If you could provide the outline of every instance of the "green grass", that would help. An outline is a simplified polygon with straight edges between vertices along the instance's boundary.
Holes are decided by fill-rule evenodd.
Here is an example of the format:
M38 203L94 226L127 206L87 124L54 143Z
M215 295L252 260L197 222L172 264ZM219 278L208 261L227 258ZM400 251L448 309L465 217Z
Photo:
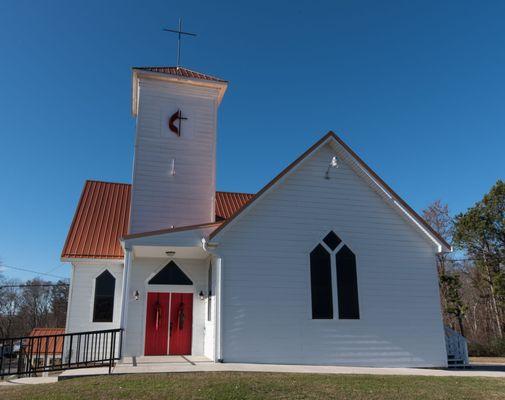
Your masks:
M386 399L390 400L431 399L456 400L471 399L484 399L488 400L505 398L505 380L494 378L422 377L356 375L281 374L277 373L216 373L191 373L107 376L72 379L52 384L0 387L0 396L1 400L18 399L133 399L137 400L144 399L214 399L218 400L243 399L291 399Z

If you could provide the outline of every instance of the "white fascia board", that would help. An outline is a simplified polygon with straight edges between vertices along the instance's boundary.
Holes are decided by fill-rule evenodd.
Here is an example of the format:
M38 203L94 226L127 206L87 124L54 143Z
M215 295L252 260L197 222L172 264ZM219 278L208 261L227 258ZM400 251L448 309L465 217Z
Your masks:
M351 168L355 167L359 168L359 170L380 192L382 198L393 205L393 208L398 210L402 214L409 220L428 237L430 241L434 243L439 253L445 250L452 251L452 248L447 249L444 245L419 222L417 218L413 215L398 202L393 194L391 193L376 180L359 161L335 140L331 143L335 146L336 151L344 153L351 161Z
M226 224L220 232L207 245L219 242L220 236L238 221L242 216L247 214L262 198L280 185L286 179L309 159L314 153L327 144L331 143L335 151L345 155L350 162L351 168L354 166L358 167L360 171L383 195L381 196L384 200L392 203L393 207L406 216L408 220L412 221L417 228L428 237L430 241L434 243L438 251L441 252L445 250L452 251L452 248L447 248L419 222L417 218L401 205L396 199L396 197L380 184L355 157L346 150L334 137L330 136L316 147L288 171L251 203L244 208L230 223Z
M97 258L63 258L59 259L63 262L66 262L74 264L76 263L80 264L103 265L114 265L123 264L124 262L124 258L122 259L117 259Z
M208 226L191 229L170 231L157 233L147 234L144 236L129 238L121 238L120 241L122 247L133 248L131 247L137 245L150 246L148 245L157 246L176 246L197 247L201 247L201 238L206 236L215 229L218 224L213 224Z

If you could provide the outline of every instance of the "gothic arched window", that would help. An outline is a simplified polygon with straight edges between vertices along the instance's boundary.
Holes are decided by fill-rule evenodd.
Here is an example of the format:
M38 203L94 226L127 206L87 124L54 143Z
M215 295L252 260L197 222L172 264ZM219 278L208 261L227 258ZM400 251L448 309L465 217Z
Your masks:
M342 242L340 238L331 230L318 245L311 251L310 256L311 293L312 309L312 319L333 319L333 291L337 292L339 319L359 319L359 307L356 262L356 257L350 248ZM335 267L336 279L336 287L334 287L331 270Z
M359 319L359 312L358 289L357 283L356 260L354 253L345 245L335 254L337 277L338 305L340 319Z
M312 307L312 319L333 319L333 308L331 274L331 264L330 255L323 246L320 244L314 248L310 254L311 289Z
M94 306L93 311L93 322L112 322L113 320L114 297L115 287L115 279L109 271L105 269L95 280Z

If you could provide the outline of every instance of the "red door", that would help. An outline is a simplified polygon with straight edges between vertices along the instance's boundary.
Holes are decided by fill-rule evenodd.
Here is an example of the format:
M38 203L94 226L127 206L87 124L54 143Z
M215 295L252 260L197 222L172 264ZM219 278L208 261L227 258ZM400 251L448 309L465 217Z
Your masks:
M192 324L192 317L193 297L193 293L171 293L170 320L170 330L169 353L171 355L191 355Z
M168 326L170 298L170 293L148 293L147 302L146 323L145 346L145 355L167 355L168 337Z

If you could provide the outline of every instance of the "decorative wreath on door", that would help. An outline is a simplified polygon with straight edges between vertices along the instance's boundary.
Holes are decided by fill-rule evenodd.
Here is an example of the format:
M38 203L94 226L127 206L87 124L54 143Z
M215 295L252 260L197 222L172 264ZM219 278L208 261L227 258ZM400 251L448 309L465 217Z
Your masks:
M156 331L157 331L161 323L162 315L162 309L161 305L159 301L158 300L155 304L155 310L156 308L155 315L155 327Z
M178 312L178 324L179 330L182 330L184 326L185 317L184 308L184 304L182 301L179 305Z

